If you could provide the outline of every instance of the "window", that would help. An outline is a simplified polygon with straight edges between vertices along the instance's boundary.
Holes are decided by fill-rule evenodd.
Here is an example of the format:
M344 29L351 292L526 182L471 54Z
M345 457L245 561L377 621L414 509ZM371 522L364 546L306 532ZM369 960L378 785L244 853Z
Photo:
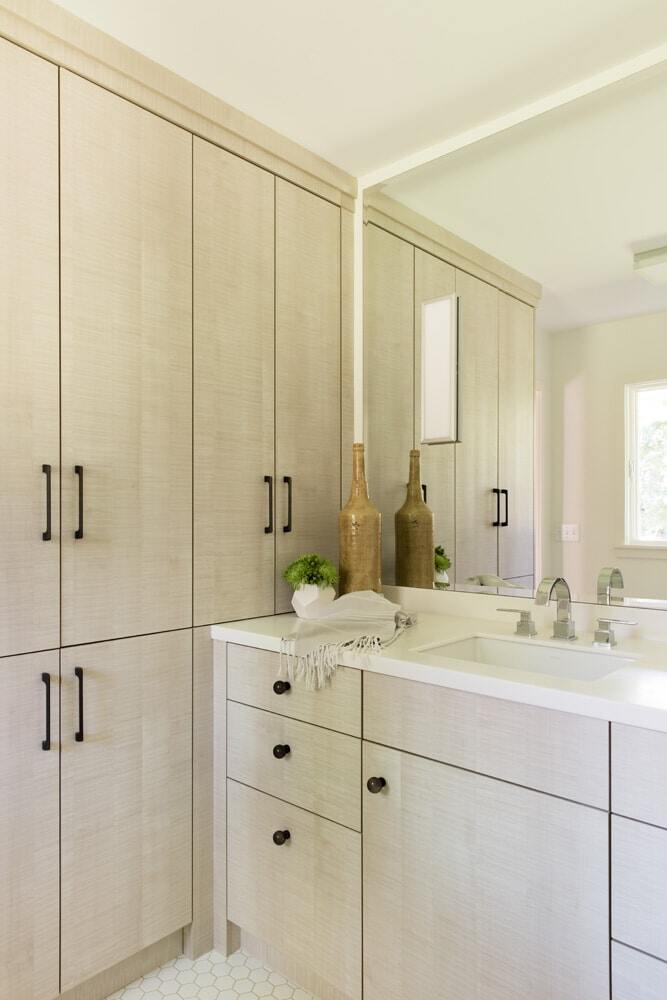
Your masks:
M667 546L667 380L634 384L625 386L626 450L626 545Z

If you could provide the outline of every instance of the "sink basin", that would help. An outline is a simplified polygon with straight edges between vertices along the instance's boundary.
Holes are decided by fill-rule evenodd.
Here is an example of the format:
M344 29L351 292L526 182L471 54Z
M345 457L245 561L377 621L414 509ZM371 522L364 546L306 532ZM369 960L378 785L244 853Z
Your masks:
M513 669L568 679L593 681L601 678L621 668L632 664L633 660L610 652L597 652L593 650L539 643L529 640L519 641L510 639L492 638L477 635L443 644L421 651L430 655L508 669Z

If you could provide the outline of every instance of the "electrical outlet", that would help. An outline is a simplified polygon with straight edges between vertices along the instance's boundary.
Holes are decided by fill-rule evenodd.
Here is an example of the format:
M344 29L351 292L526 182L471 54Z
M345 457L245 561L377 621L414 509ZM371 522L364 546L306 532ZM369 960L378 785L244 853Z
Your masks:
M580 542L579 528L579 524L560 524L559 535L558 540L562 542Z

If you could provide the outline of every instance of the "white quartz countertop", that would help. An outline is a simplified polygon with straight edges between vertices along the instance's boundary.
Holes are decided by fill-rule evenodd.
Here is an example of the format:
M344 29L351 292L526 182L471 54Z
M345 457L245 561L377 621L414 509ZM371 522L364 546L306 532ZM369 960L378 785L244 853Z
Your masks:
M554 642L547 631L532 639L522 639L514 635L514 623L481 618L418 613L418 622L379 654L363 658L344 655L341 662L348 666L415 681L607 720L667 732L667 642L624 636L622 627L618 631L619 646L601 653L614 665L609 673L595 680L586 680L571 676L555 676L507 667L503 668L449 658L432 649L440 644L473 636L510 639L533 646L545 645L550 652L553 648L592 650L592 634L583 632L575 643ZM295 615L279 615L212 626L212 639L279 652L282 638L291 636L298 620Z

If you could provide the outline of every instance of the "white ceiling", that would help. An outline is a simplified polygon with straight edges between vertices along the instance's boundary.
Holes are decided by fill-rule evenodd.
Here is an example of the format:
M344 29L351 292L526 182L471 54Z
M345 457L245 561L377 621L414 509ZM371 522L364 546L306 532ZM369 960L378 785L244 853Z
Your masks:
M563 88L667 41L667 3L663 0L465 0L291 0L150 0L60 0L63 7L357 176Z
M638 314L667 310L667 285L657 288L633 273L633 251L667 245L667 68L661 67L610 87L433 162L389 182L382 191L544 284L544 297L538 315L541 328L548 330L566 329Z

